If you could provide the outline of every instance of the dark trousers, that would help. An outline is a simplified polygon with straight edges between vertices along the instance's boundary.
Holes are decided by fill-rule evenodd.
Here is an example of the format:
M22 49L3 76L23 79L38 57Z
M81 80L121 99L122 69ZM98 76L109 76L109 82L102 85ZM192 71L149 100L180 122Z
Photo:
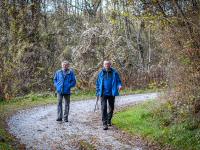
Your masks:
M62 119L63 117L63 115L62 103L63 97L65 102L64 115L64 119L67 120L68 120L68 117L70 105L70 95L60 94L58 92L57 96L58 100L57 109L57 117L58 119Z
M115 96L102 96L101 99L101 107L102 117L103 125L107 125L109 123L110 125L113 114L114 110ZM107 101L109 105L108 109L109 107L108 113L107 110Z

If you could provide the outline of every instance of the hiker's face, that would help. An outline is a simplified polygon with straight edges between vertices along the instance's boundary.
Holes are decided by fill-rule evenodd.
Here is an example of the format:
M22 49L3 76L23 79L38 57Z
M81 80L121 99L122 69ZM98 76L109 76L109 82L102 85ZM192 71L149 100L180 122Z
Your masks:
M106 61L104 63L104 67L106 70L110 69L111 65L110 62Z
M62 67L65 71L66 70L69 68L69 64L67 63L62 63Z

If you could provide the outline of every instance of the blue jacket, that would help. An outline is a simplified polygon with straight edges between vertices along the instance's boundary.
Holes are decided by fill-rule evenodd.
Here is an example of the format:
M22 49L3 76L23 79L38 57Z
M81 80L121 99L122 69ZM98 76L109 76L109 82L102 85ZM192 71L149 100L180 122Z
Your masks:
M76 79L73 71L70 69L67 73L65 77L62 70L58 70L55 74L54 79L54 85L56 89L57 93L62 94L71 94L70 89L76 85Z
M122 86L122 83L118 73L115 69L111 68L113 74L112 77L113 77L112 84L112 96L117 96L119 95L118 88L120 86ZM102 96L103 94L103 68L100 73L99 72L98 77L96 81L96 95L98 96Z

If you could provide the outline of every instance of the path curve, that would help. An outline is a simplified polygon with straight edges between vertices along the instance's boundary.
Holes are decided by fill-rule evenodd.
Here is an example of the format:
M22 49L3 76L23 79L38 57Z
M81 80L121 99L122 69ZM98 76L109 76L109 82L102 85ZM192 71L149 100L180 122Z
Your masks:
M9 132L17 138L22 143L26 145L26 149L37 149L48 150L65 149L69 150L80 149L80 143L88 143L93 146L97 149L121 149L119 150L130 149L139 150L144 149L148 149L139 139L135 139L133 142L125 140L121 132L114 127L110 127L107 131L102 130L102 127L100 110L98 110L94 113L95 100L86 100L82 101L71 102L70 107L69 123L62 122L60 123L55 121L56 119L56 105L43 106L25 110L20 111L11 117L8 121ZM137 94L133 95L123 96L116 97L116 101L115 106L116 110L137 103L152 99L155 99L158 95L158 93L147 93L145 94Z

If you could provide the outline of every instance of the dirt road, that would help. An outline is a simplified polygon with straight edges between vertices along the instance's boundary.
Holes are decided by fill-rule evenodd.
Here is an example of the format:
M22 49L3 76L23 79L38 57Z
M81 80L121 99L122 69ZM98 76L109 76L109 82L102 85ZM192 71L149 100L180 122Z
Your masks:
M122 132L118 130L113 126L108 129L110 130L104 131L102 127L100 109L94 113L95 100L85 100L81 101L71 102L70 107L69 122L56 122L56 111L57 107L56 105L44 106L21 111L14 115L8 120L9 132L15 136L19 139L21 143L25 144L27 149L43 149L41 150L66 149L68 150L73 149L80 149L85 145L92 148L97 149L121 149L119 150L128 149L140 150L143 149L149 149L142 142L139 138L129 140L125 139L127 138ZM159 95L156 93L149 93L145 94L140 94L124 96L116 97L116 102L115 104L116 108L115 112L120 108L135 104L136 103L156 98Z

